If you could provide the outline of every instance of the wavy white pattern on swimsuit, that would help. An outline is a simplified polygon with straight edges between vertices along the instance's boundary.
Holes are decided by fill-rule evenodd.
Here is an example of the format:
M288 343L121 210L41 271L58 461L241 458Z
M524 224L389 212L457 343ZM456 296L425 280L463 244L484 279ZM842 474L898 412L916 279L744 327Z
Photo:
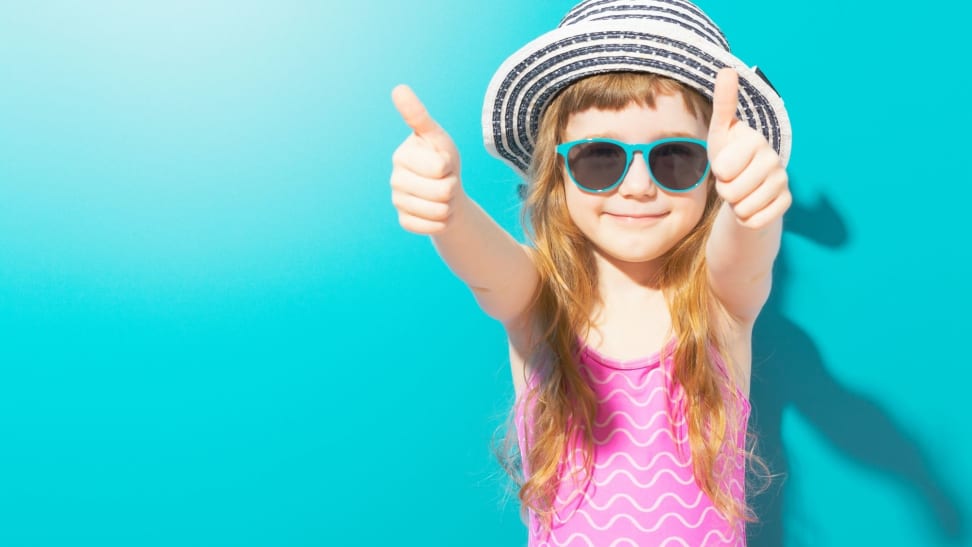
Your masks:
M745 528L743 522L733 530L694 480L685 414L684 389L672 383L672 360L669 356L662 363L657 356L625 362L613 360L585 347L580 352L580 368L599 401L594 432L595 441L593 480L563 480L557 498L557 510L551 535L545 535L535 515L530 514L529 545L539 547L568 546L573 547L647 545L683 546L746 545ZM744 495L744 461L736 460L729 481L731 491L740 500ZM741 426L737 442L743 446L750 407L748 400L736 389L740 405ZM516 422L521 452L525 454L524 405L518 404ZM580 473L580 455L577 451L575 461L561 473L567 477L571 466ZM721 372L725 374L724 363L717 361Z

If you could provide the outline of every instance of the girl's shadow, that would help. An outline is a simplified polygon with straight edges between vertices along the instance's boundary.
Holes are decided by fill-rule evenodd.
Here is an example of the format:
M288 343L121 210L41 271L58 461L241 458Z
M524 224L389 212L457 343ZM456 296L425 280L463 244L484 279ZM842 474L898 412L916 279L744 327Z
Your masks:
M783 518L787 500L786 476L789 472L786 450L782 443L781 423L784 409L790 405L846 455L867 466L881 471L906 485L927 510L926 514L941 531L941 537L953 540L965 538L967 533L958 505L922 449L903 432L877 403L840 385L828 371L833 366L853 366L853 363L825 364L814 341L795 323L785 316L783 304L788 290L788 264L784 248L775 263L773 292L757 323L754 338L751 396L754 411L750 425L759 437L759 451L774 474L781 474L766 491L753 497L751 502L760 522L748 528L748 542L751 547L781 547L786 537ZM785 231L805 237L818 244L835 249L844 245L848 239L847 230L838 213L824 196L812 209L795 203L785 217Z

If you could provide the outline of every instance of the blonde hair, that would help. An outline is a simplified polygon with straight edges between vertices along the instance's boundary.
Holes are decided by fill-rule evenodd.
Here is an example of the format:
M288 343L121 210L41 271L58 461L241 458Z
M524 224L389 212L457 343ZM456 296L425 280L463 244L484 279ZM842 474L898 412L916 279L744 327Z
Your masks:
M553 100L543 116L537 138L523 212L523 221L532 243L541 281L533 307L535 323L544 327L527 360L541 381L527 390L521 408L531 408L524 429L531 432L525 455L518 452L514 426L515 407L496 455L520 488L518 494L523 506L532 510L546 529L550 530L563 458L582 447L584 475L593 476L593 425L596 414L596 400L590 386L583 380L577 361L577 336L591 327L591 313L597 300L597 272L590 243L569 216L565 199L563 164L554 148L563 138L570 115L593 107L617 111L632 103L654 108L657 95L681 95L688 110L708 125L712 109L711 102L697 92L673 80L649 73L614 72L587 77L571 85ZM673 354L674 380L684 388L689 437L696 481L734 527L740 520L751 522L757 520L745 501L732 496L724 462L741 457L766 469L754 452L737 447L740 405L727 403L726 397L735 394L730 376L717 374L712 350L729 363L709 313L719 304L709 290L704 247L721 202L710 181L706 183L707 199L702 217L694 230L665 254L660 281L670 311L676 343ZM529 477L524 477L523 468L529 469Z

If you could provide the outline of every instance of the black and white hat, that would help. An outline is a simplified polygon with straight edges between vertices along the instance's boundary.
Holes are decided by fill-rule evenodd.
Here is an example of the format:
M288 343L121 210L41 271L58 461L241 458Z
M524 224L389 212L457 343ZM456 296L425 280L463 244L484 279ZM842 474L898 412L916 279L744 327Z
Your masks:
M788 162L791 144L791 127L782 99L759 69L747 65L731 54L727 40L715 23L699 8L687 0L584 0L569 11L557 28L536 38L511 56L501 65L488 86L483 109L484 144L491 154L503 160L524 177L530 163L541 116L556 94L578 79L595 74L618 71L652 72L685 83L711 100L717 71L724 67L733 67L739 75L739 101L737 117L762 133L778 153L784 166Z

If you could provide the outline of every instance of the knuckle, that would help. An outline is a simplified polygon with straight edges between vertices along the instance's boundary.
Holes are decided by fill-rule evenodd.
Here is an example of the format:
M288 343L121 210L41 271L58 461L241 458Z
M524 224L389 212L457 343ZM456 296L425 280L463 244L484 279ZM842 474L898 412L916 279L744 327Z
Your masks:
M761 143L765 140L760 132L757 131L745 123L737 123L734 127L737 132L734 136L740 143L751 149L760 147Z
M760 146L767 142L765 138L760 131L758 131L745 123L736 124L740 129L740 138L745 139L748 144L759 147Z
M396 209L400 211L404 210L405 206L405 199L402 193L397 191L393 191L391 200L393 205Z
M454 177L450 177L443 180L441 184L437 185L434 196L434 198L437 202L444 203L451 202L457 193L458 186L457 181Z
M430 175L435 178L440 179L446 178L449 174L449 162L439 154L436 154L433 160L430 161Z
M772 187L777 194L781 194L788 191L788 178L784 170L780 169L776 169L767 176L766 184Z
M711 170L718 180L725 180L727 159L729 157L724 149L721 153L711 160L710 167Z
M742 221L748 221L752 217L754 213L753 208L744 202L734 206L733 210L737 217Z
M440 231L436 225L436 223L431 223L424 219L409 215L401 218L401 223L404 229L413 233L424 235L429 235Z
M448 220L451 215L451 208L448 204L442 203L435 203L430 209L428 218L430 220L443 222Z
M731 204L732 204L734 209L738 205L742 198L741 192L729 185L729 188L726 189L723 195L724 199Z
M405 171L399 167L393 169L390 179L390 185L393 191L402 191L407 189L408 185L408 178Z
M407 139L401 143L392 154L392 164L398 166L403 166L407 165L412 154L413 148L410 139Z
M747 158L745 149L740 148L738 144L734 144L728 146L717 156L712 164L712 170L720 180L728 181L732 181L739 175L743 168L744 162Z
M418 234L427 235L441 231L441 230L436 223L431 223L424 219L408 214L401 214L399 217L400 226L407 231Z
M720 197L725 201L731 204L732 202L733 193L731 189L731 185L724 182L717 176L716 186L716 190Z
M409 215L404 213L399 213L399 222L402 227L406 230L412 232L416 232L415 225L413 218Z
M741 223L744 227L755 230L763 227L764 223L760 216L761 215L754 215L741 219Z
M759 152L761 164L765 165L768 172L775 171L781 167L779 157L775 150L766 143L764 138L764 144ZM761 134L759 138L762 138Z
M393 153L391 158L392 164L396 166L401 164L403 151L400 145Z

